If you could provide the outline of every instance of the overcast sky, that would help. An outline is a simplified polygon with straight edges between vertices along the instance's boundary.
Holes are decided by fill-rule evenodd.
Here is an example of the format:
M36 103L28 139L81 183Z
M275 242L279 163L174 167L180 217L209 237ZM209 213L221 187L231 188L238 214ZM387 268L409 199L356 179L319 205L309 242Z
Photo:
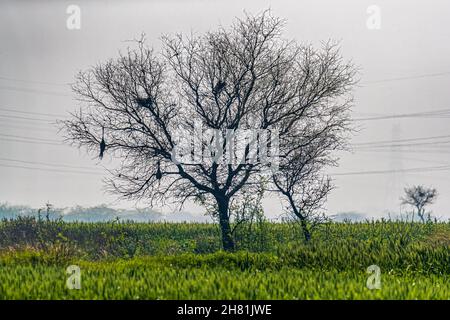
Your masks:
M131 44L127 41L146 33L148 43L159 49L161 33L188 32L203 32L229 23L236 17L241 17L244 11L257 13L270 7L275 15L287 19L285 37L316 45L327 39L341 40L343 57L353 60L361 69L361 84L355 90L354 118L370 118L450 109L450 31L449 27L450 1L366 1L362 0L342 1L255 0L223 1L16 1L2 0L0 7L0 202L40 206L49 201L57 206L90 205L109 203L119 207L133 207L134 203L116 203L114 196L104 194L102 179L105 175L104 166L113 165L108 158L102 162L90 155L59 143L60 138L53 123L57 117L62 118L77 106L68 84L73 81L76 72L115 56ZM450 125L450 111L432 115L356 121L359 129L351 141L355 144L371 142L436 137L431 139L413 140L411 146L361 150L357 148L351 153L342 154L339 167L328 170L334 179L337 188L330 195L327 206L329 213L355 211L378 217L389 212L397 214L401 208L399 198L405 185L420 184L435 186L440 196L432 209L437 216L450 217ZM81 30L69 30L66 26L67 8L72 3L81 8ZM269 216L277 216L280 212L278 199L266 199L265 204ZM380 29L367 23L374 11L367 11L372 4L380 9ZM188 204L187 210L200 213L198 208ZM159 208L168 212L172 208Z

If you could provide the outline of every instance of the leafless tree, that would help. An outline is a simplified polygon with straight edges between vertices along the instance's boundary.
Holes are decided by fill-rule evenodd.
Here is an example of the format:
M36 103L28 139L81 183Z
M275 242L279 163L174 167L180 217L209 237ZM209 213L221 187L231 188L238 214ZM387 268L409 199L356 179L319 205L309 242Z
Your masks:
M412 206L416 208L418 215L422 222L425 222L425 207L430 204L434 203L436 199L438 194L436 189L432 188L428 188L420 185L409 187L404 189L405 195L401 198L402 204L407 204ZM430 214L427 218L430 219Z
M280 157L281 158L279 170L273 174L273 183L287 205L287 210L295 220L299 221L305 241L309 241L313 230L322 223L328 220L322 209L328 194L333 188L330 178L322 175L321 172L324 166L334 165L336 161L332 156L332 151L338 148L345 146L345 138L339 134L347 130L347 121L344 115L339 115L335 120L335 128L330 127L329 123L323 124L325 127L318 131L310 134L304 133L303 138L298 140L286 141L286 146L279 148L286 152L281 152Z
M323 211L323 206L327 196L333 188L330 178L321 174L324 167L336 165L338 160L334 152L338 150L343 150L347 148L348 137L351 130L349 110L352 102L351 89L355 82L354 78L356 71L352 64L343 62L336 44L326 43L322 51L305 50L299 74L303 75L307 78L304 82L311 83L301 91L300 96L306 99L288 122L282 121L280 137L279 171L275 172L272 177L275 187L287 204L288 210L300 224L306 241L310 240L312 230L321 223L328 220Z
M199 199L217 205L216 217L221 227L223 249L234 250L229 209L231 199L254 185L269 172L262 161L239 161L235 163L222 163L219 156L208 162L174 161L173 155L177 147L177 135L196 138L197 134L195 123L200 121L206 129L216 129L220 136L201 141L201 150L206 150L213 142L226 151L229 131L243 129L270 130L279 132L286 160L291 155L286 144L295 140L295 149L302 149L298 141L304 141L303 135L313 129L319 123L330 121L330 126L334 126L330 115L341 118L340 112L345 112L346 106L338 106L331 100L342 95L352 83L353 67L341 61L333 45L327 44L320 50L283 39L281 33L284 22L266 11L259 15L236 20L230 28L220 28L202 35L185 35L163 36L163 52L158 56L140 40L137 49L130 49L116 59L102 63L78 75L74 90L82 104L80 110L64 123L69 141L90 151L108 155L121 159L121 165L112 171L108 182L109 190L127 199L149 199L151 204L172 200L183 204L186 199ZM248 160L251 152L250 143L244 147L243 159Z
M291 181L297 180L286 177L290 182L285 181L286 185L282 186L280 180L284 179L279 177L278 177L274 179L279 191L282 195L286 203L286 209L288 213L288 216L299 222L303 236L306 242L310 240L313 232L317 227L329 220L325 214L323 208L326 198L332 187L330 179L327 176L321 179L317 178L312 179L308 178L304 179L298 179L295 185L291 185Z

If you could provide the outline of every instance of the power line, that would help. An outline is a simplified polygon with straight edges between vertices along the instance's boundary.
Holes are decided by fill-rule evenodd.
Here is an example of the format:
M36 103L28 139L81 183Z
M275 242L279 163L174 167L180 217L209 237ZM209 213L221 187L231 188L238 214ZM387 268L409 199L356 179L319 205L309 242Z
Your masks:
M10 139L0 138L0 141L13 142L26 143L40 145L47 145L62 146L66 146L65 144L59 143L44 142L30 141L24 140Z
M41 168L33 167L29 167L17 165L0 164L0 167L15 168L26 169L36 171L52 172L65 173L83 174L92 175L103 175L100 173L93 172L77 171L67 170L57 169Z
M411 161L422 162L430 164L439 164L443 165L449 163L447 162L439 161L415 158L410 157L406 157L402 155L400 156L402 157L396 157L393 159L403 160L407 160ZM372 151L368 151L369 153ZM370 156L372 157L371 154ZM367 155L366 153L365 155Z
M405 169L395 170L382 170L362 171L348 172L331 174L337 176L363 175L379 174L396 173L402 172L406 173L411 172L420 172L435 171L439 171L450 170L450 165L444 165L444 166L422 167Z
M36 93L50 95L59 96L72 97L72 95L59 92L52 91L38 90L27 88L20 88L8 86L0 86L0 89L3 90L17 91L21 92Z
M436 77L450 75L450 72L441 72L437 73L432 73L416 75L388 78L382 79L362 82L361 84L374 84L379 83L390 82L408 80L419 79L432 77Z
M14 130L14 129L21 130L25 130L28 132L34 132L38 131L43 132L50 132L54 133L57 128L53 126L47 127L34 123L16 123L18 122L13 123L9 122L3 123L6 119L4 119L0 118L0 122L3 122L0 124L0 128L6 128ZM30 126L25 126L28 125Z
M398 149L388 150L384 150L376 149L372 150L368 149L367 150L363 149L361 150L357 150L357 152L390 152L409 153L418 153L422 154L427 153L437 153L446 154L450 153L450 150L440 148L438 149L430 149L410 150Z
M445 118L449 116L450 116L450 109L443 109L439 110L424 112L407 113L401 114L395 114L379 116L362 118L355 118L351 120L354 121L361 121L380 120L391 119L402 118L421 117L419 118L431 117L435 116L439 118Z
M0 134L0 136L11 138L16 138L28 140L32 141L33 140L46 142L61 143L61 141L52 139L39 138L31 137L26 137L14 135L4 134Z
M0 108L0 111L3 111L15 113L26 114L35 115L53 117L62 117L67 116L62 114L44 113L28 111L25 111L13 109L5 108Z
M49 124L53 123L48 119L41 119L25 117L12 115L6 115L0 114L0 117L5 118L17 119L21 120L36 121L41 122L45 122Z
M8 77L0 76L0 79L3 80L11 81L15 82L30 83L47 85L60 86L67 86L71 84L69 83L65 83L49 82L30 80L20 79Z
M356 148L358 149L369 149L392 148L411 147L435 145L439 145L446 144L450 143L450 140L446 141L442 141L426 142L414 143L394 144L377 145L367 146L362 146Z
M4 158L0 158L1 161L5 161L21 163L28 164L37 165L41 165L55 167L59 167L75 169L95 170L99 171L98 170L98 169L94 167L76 166L62 164L50 163L34 161L28 161L16 159Z
M376 144L394 143L401 142L410 142L427 140L436 139L450 138L450 135L443 135L439 136L422 137L416 138L403 139L393 140L386 140L376 141L357 143L352 144L355 146L371 145Z

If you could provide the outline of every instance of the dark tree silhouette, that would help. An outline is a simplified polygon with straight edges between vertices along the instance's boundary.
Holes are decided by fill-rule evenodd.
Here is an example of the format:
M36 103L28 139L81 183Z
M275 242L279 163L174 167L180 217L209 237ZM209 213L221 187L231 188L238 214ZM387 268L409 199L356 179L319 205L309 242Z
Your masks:
M223 249L234 250L229 211L230 200L245 190L250 190L263 176L271 178L271 172L262 161L238 161L234 163L220 162L220 152L213 153L213 161L179 161L171 156L177 155L177 136L198 137L195 124L199 122L207 129L216 129L219 135L200 141L202 151L214 144L219 147L214 150L226 150L230 130L251 129L279 132L283 156L281 169L285 168L291 154L314 149L313 145L304 150L300 141L305 141L303 135L311 131L320 137L320 127L328 135L345 127L335 126L332 118L346 119L347 100L339 104L333 100L342 97L352 83L354 72L353 65L342 63L335 46L326 43L320 50L281 38L283 22L267 11L257 16L247 16L241 20L237 19L229 29L220 28L200 36L163 36L163 54L157 55L145 46L144 41L138 41L137 49L130 49L116 59L102 63L78 75L74 90L82 104L81 109L64 123L69 141L97 153L104 127L105 155L121 159L119 167L112 171L108 182L109 190L127 199L148 199L152 204L172 200L183 204L186 199L197 199L214 204L217 209L215 216L220 224ZM243 160L251 157L250 143L244 146ZM334 128L323 128L325 123Z
M333 151L346 148L347 139L345 134L350 130L348 112L349 99L332 105L328 102L323 104L319 104L313 109L316 114L304 120L302 125L290 130L289 134L282 135L283 139L280 139L280 160L279 171L273 174L273 183L287 204L287 209L300 224L305 240L309 241L313 230L321 223L327 220L322 209L327 196L332 189L331 179L321 174L322 169L326 166L336 165L337 159L333 155ZM347 83L350 79L345 77L339 85Z
M436 189L432 188L427 188L421 185L418 185L403 189L405 190L405 195L401 198L402 204L407 204L412 206L417 209L417 214L423 223L425 221L425 207L428 205L433 203L436 199L438 194ZM430 215L428 218L430 219Z
M348 142L348 133L351 131L349 109L352 103L351 88L355 83L354 78L356 71L352 64L343 62L336 44L326 43L321 51L316 51L310 48L303 48L303 54L299 68L296 72L296 77L306 77L304 81L310 84L300 89L299 96L303 101L298 109L287 119L282 118L280 124L279 163L279 171L273 174L272 179L277 191L281 194L287 205L288 212L300 223L305 240L310 241L311 233L319 224L328 220L322 209L327 196L333 187L330 178L322 175L321 172L324 167L336 165L338 159L333 152L337 150L345 150Z

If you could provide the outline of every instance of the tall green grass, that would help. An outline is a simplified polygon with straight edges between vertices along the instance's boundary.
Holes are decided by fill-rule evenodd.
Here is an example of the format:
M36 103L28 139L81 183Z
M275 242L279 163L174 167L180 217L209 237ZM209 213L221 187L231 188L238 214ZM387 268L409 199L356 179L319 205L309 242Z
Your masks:
M305 243L297 225L266 222L238 230L236 234L238 253L225 253L220 250L220 232L214 224L109 222L105 223L66 223L59 221L42 221L31 218L0 221L0 298L5 299L449 299L450 261L450 223L418 223L391 221L373 221L361 223L330 223L322 226L314 235L310 243ZM78 264L82 271L82 290L68 290L65 286L67 265ZM382 273L382 287L379 291L366 289L367 266L378 265Z
M25 259L18 263L9 262L1 266L0 281L0 297L4 299L446 299L450 298L449 275L423 274L409 271L395 272L382 269L382 285L380 290L370 290L366 288L367 275L364 268L343 271L312 268L298 268L291 266L279 266L280 260L269 254L239 254L218 253L201 256L163 257L134 258L130 260L100 261L93 262L81 261L77 262L81 269L81 290L70 290L65 287L66 276L64 264L49 264Z
M0 250L27 248L44 249L58 245L72 246L92 260L107 257L131 257L144 255L194 253L213 253L221 249L220 233L217 225L204 223L138 223L113 221L106 223L70 223L59 221L44 221L28 217L21 217L17 219L5 220L0 221ZM439 233L446 242L450 233L450 223L434 223L424 224L407 222L381 221L372 221L361 223L329 223L322 226L313 236L312 243L342 244L355 243L364 245L401 248L428 240ZM287 247L296 247L304 243L300 228L295 224L263 222L250 227L243 225L236 229L235 236L238 249L253 252L276 252Z

